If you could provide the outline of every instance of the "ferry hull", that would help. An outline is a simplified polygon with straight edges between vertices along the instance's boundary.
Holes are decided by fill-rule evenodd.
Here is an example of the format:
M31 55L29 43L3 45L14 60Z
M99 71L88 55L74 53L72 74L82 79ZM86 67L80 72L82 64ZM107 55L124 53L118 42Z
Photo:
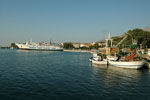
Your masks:
M123 61L109 61L109 64L114 66L122 68L135 69L139 69L143 67L144 63L143 61L125 61L127 62Z
M63 51L63 49L35 49L23 48L18 48L21 50L30 50L43 51Z

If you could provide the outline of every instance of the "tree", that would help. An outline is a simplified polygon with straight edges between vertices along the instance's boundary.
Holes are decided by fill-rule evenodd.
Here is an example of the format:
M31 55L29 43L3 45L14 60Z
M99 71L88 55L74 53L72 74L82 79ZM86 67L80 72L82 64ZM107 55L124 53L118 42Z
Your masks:
M11 46L9 47L14 48L18 48L16 44L15 43L11 43Z
M74 47L72 43L64 43L63 48L68 49L73 49Z
M123 47L121 46L125 45L129 47L132 43L133 44L134 41L138 42L137 43L137 45L140 49L141 44L143 48L147 48L146 47L150 48L150 32L146 31L145 31L141 29L135 28L137 29L129 30L128 30L127 34L125 33L127 35L128 35L126 39L124 39L126 40L122 42L122 45L121 43L119 47ZM123 38L123 36L115 36L117 37L112 37L113 41L114 46L115 45L120 42Z
M94 43L96 44L90 46L89 48L92 49L97 49L101 46L98 45L98 43Z

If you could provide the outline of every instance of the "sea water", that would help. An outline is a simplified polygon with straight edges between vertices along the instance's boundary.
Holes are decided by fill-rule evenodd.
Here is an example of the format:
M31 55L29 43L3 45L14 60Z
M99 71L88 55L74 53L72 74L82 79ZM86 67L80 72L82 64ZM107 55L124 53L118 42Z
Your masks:
M124 69L111 66L104 66L92 65L89 61L89 59L92 55L89 53L65 52L40 51L14 50L0 49L0 100L150 100L150 71L145 69L139 70Z

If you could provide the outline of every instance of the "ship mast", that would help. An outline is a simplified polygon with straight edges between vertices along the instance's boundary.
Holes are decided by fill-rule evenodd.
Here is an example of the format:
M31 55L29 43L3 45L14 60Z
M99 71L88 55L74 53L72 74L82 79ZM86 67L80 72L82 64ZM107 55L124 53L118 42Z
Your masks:
M110 48L112 45L112 40L114 39L111 39L110 33L109 31L108 38L106 40L106 55L110 55ZM111 46L110 46L109 48L109 41L111 41Z
M108 38L106 40L106 48L109 47L108 42L111 41L111 48L112 46L112 38L111 40L110 31L108 34Z

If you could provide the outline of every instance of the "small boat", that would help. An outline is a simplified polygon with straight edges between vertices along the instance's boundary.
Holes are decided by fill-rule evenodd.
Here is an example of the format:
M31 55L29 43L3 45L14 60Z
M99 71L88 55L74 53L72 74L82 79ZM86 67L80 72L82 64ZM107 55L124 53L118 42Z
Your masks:
M107 56L107 59L111 61L115 61L119 58L116 56Z
M102 65L106 65L107 64L107 60L99 61L92 60L91 62L94 64Z
M109 64L117 67L126 68L134 69L138 69L142 68L143 64L144 66L144 61L109 61Z
M90 58L89 61L95 60L96 61L100 60L101 58L102 57L97 55L99 54L93 53L93 57Z
M107 64L107 60L102 58L102 56L98 56L97 54L93 54L93 58L92 56L89 60L94 64L102 65L106 65Z

